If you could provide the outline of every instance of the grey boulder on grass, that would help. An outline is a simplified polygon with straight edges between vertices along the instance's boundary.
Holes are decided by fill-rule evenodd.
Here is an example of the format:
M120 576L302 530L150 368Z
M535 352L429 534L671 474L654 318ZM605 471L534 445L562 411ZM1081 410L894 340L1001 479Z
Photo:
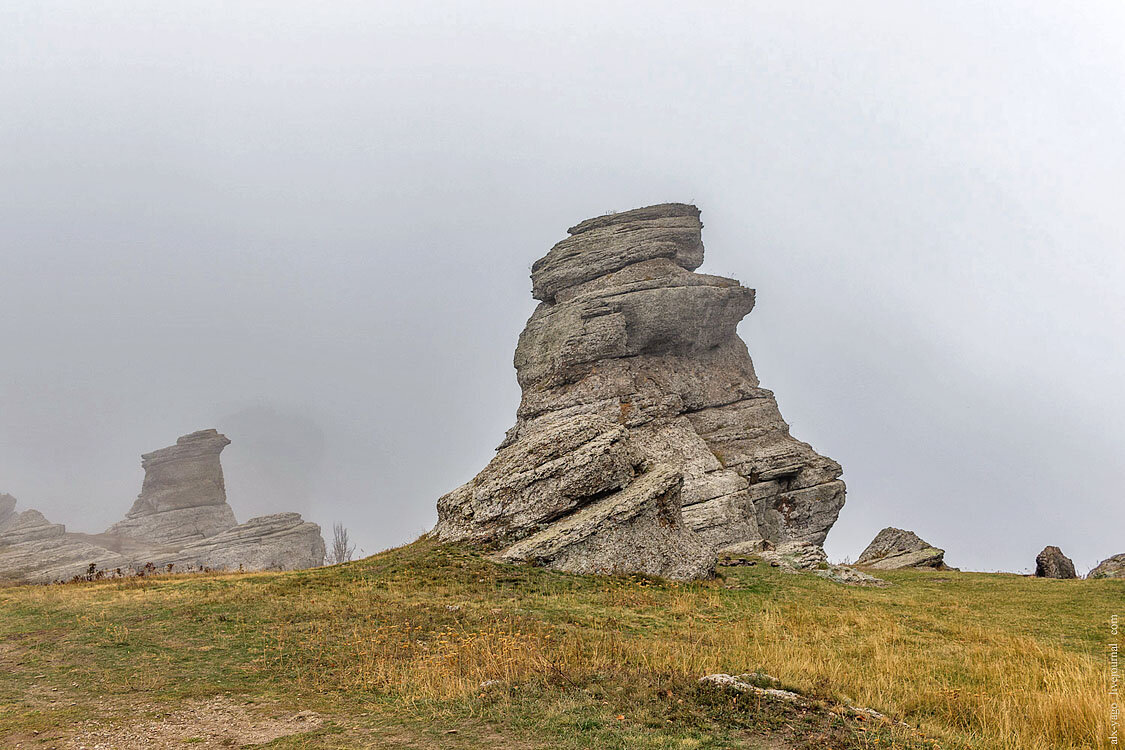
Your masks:
M753 309L755 293L732 279L692 272L703 263L702 227L697 207L673 202L582 221L531 268L533 296L541 301L519 338L514 359L522 397L515 421L493 460L473 480L440 498L434 535L441 541L470 543L494 549L503 559L531 561L572 572L639 572L684 580L710 574L718 549L756 541L821 547L845 500L840 466L791 436L771 392L761 388L746 347L736 334L737 323Z
M1071 559L1065 556L1059 547L1053 546L1046 546L1036 558L1036 566L1035 577L1062 579L1074 579L1078 577Z
M880 531L856 561L856 565L886 570L909 568L922 568L947 569L944 560L944 550L935 547L923 540L911 531L891 527L887 527Z

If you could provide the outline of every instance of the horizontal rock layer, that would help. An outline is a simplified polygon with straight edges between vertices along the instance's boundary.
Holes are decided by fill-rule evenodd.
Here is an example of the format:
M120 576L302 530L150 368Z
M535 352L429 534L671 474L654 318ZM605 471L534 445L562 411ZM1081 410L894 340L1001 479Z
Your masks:
M254 518L209 538L196 542L171 553L156 557L153 562L158 566L173 563L177 568L200 567L227 570L285 570L315 567L323 564L325 556L325 544L318 525L303 520L299 513L281 513Z

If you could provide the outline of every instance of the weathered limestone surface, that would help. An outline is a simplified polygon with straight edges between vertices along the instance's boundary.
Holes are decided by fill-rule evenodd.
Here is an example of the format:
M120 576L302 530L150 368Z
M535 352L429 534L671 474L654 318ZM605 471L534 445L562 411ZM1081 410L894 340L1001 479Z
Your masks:
M33 509L15 512L16 499L10 495L0 493L0 581L50 582L60 577L69 578L78 573L86 571L91 562L100 567L115 566L126 562L116 553L83 540L79 536L66 533L64 525L51 523L38 511Z
M1072 561L1064 555L1059 547L1053 546L1047 546L1036 558L1036 567L1035 576L1040 577L1060 579L1076 579L1077 575Z
M944 560L944 550L934 547L920 538L913 532L892 527L887 527L880 531L873 540L861 554L855 565L887 570L907 568L924 568L947 569Z
M67 533L63 525L50 523L36 509L15 513L15 497L0 494L0 581L46 583L86 574L91 565L106 574L128 574L151 563L163 569L168 563L181 570L193 568L265 570L295 569L318 566L324 563L325 544L317 524L303 521L298 513L282 513L254 518L240 525L227 502L219 454L230 441L213 429L182 436L175 445L142 456L145 477L141 493L125 518L101 534Z
M622 488L632 482L642 463L642 456L627 442L627 430L596 415L579 415L546 424L541 432L500 450L492 462L471 481L438 500L439 513L443 519L442 536L446 541L501 542L518 539L582 506L587 499Z
M546 528L513 544L503 552L502 558L509 561L529 561L577 573L623 573L636 572L685 580L706 576L714 566L714 554L695 536L685 531L679 509L682 476L674 467L659 465L625 488L594 501Z
M583 221L532 267L533 296L541 300L520 337L513 360L523 394L515 425L508 433L495 459L473 480L440 499L437 538L505 546L534 535L549 534L553 526L588 517L596 507L615 507L623 494L659 465L680 475L676 510L668 519L670 532L690 557L700 542L711 556L728 545L759 540L821 546L845 500L840 466L791 436L771 392L760 387L747 349L736 333L737 324L754 307L754 292L732 279L691 272L704 261L698 208L683 204L664 204ZM631 534L653 541L656 537L640 530L648 521L636 520L623 529L606 527L584 538L585 550L603 550L605 564L563 555L537 558L561 569L633 569L680 578L698 566L676 567L663 557L639 552L636 559L614 555L612 547L630 548L624 538ZM616 542L594 540L612 534ZM515 549L526 560L525 545Z
M233 511L227 502L223 475L219 455L231 441L213 429L182 435L173 446L142 455L142 467L145 471L141 492L123 520L112 526L107 532L138 537L157 543L183 545L213 536L237 524Z
M1104 560L1089 573L1088 578L1092 579L1105 578L1125 578L1125 553L1120 553Z
M233 570L287 570L314 567L324 564L325 544L318 525L303 520L299 513L280 513L255 518L208 538L189 545L175 552L158 557L153 561L158 567L172 562L178 568L193 567Z
M31 583L48 583L60 580L68 580L75 576L86 573L91 563L99 570L112 571L118 568L131 569L131 561L122 555L69 534L62 534L52 537L34 539L0 547L0 581Z

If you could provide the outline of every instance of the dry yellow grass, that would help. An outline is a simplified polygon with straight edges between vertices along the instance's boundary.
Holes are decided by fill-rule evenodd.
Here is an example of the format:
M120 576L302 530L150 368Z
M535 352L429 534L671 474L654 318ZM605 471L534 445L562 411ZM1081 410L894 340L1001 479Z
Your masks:
M580 694L611 685L638 692L639 700L656 700L655 684L687 685L706 673L764 670L805 695L871 707L918 728L942 747L990 750L1064 750L1109 747L1109 615L1125 609L1125 581L1043 581L1007 575L916 572L891 573L894 585L885 589L846 588L812 576L791 576L766 567L728 569L723 580L688 586L637 579L597 579L496 565L470 553L422 542L357 563L299 574L154 580L140 585L118 583L0 591L7 612L24 611L25 624L66 617L87 636L67 635L74 655L92 638L118 644L114 655L124 663L90 665L89 674L128 671L130 662L154 665L152 644L193 643L222 655L227 671L214 675L205 653L166 662L169 681L175 671L197 670L196 678L242 685L259 682L299 695L388 696L402 705L474 707L482 696L481 684L495 679L504 687L553 684Z

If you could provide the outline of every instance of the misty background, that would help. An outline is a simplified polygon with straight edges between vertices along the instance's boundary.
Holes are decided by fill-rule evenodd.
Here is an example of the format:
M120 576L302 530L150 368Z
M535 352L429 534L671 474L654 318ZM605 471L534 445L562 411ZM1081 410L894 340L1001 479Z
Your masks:
M323 526L343 521L365 554L412 540L436 520L435 500L483 468L512 422L520 394L511 362L517 336L531 311L529 266L584 217L666 201L695 202L704 212L705 272L731 276L758 290L757 307L740 326L764 386L773 389L794 435L842 463L849 499L826 545L832 559L855 558L882 526L904 526L946 550L949 564L969 569L1026 571L1043 545L1057 544L1084 570L1125 548L1121 470L1125 453L1125 293L1125 7L1121 3L971 2L528 3L58 2L11 0L0 6L0 488L74 531L99 532L126 512L141 487L140 456L194 430L216 427L234 441L223 455L229 499L239 519L294 509Z

